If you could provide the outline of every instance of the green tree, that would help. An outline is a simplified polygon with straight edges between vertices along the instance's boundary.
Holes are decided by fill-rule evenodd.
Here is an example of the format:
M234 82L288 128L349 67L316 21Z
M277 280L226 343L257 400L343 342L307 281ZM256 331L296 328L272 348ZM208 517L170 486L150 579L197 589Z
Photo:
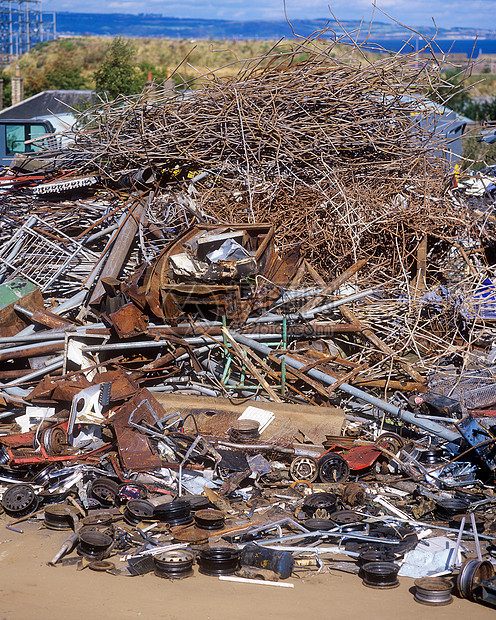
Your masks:
M12 95L11 82L11 77L7 75L7 74L3 72L0 77L3 79L3 98L2 105L4 108L10 106L12 102L11 99Z
M135 51L132 45L129 41L125 41L120 37L115 37L107 49L101 66L94 74L97 93L106 93L112 98L116 98L119 94L128 95L137 93L141 90L139 78L136 70L135 57Z
M68 58L63 58L61 53L55 62L48 64L44 73L44 89L65 90L79 90L87 87L85 81L80 72L78 67Z
M477 102L472 99L468 102L465 108L464 114L473 120L481 122L484 121L492 121L496 120L496 98L492 98L488 101Z

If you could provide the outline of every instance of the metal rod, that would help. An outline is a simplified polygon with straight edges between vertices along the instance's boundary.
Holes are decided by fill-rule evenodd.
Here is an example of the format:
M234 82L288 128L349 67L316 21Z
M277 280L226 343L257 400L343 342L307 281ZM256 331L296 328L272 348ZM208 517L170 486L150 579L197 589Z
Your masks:
M394 417L399 418L408 423L416 426L434 434L448 441L454 441L461 438L459 434L449 430L439 424L418 418L413 414L384 401L346 383L339 384L338 389L352 396L388 413ZM254 340L236 332L231 332L236 341L255 350L267 356L272 353L270 348ZM312 368L306 371L309 376L327 385L333 385L338 380L321 371ZM285 359L288 365L299 370L306 365L287 355L278 355L279 359Z
M0 390L4 390L8 392L6 388L14 386L20 383L27 383L37 378L46 374L63 366L63 356L59 356L48 365L40 369L36 370L29 374L9 382L5 384L0 384Z
M145 206L144 202L140 200L136 200L130 208L128 216L126 220L116 237L114 243L104 267L101 272L99 280L90 299L90 303L98 299L104 293L104 289L101 280L107 277L118 277L128 253L134 241L137 230L145 211Z

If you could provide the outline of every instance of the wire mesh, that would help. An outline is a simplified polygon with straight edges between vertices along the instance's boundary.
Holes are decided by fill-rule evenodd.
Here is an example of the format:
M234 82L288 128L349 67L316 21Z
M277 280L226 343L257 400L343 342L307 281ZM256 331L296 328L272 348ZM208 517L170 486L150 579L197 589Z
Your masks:
M46 292L50 290L64 277L60 284L74 288L77 283L81 283L87 273L99 256L52 226L47 226L42 219L33 215L9 240L0 247L0 261L4 266L4 272L8 273L6 280L21 275L39 287L42 292ZM56 242L38 230L48 228L52 237L56 237L60 241Z

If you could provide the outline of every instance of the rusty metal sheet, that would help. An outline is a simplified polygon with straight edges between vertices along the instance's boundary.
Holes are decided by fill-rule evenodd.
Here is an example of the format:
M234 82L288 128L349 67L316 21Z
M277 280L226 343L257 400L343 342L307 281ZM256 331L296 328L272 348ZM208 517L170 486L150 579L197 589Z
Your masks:
M19 313L14 310L14 305L18 304L27 310L31 311L42 310L44 307L44 301L40 290L36 289L0 310L0 337L5 337L14 336L31 323L31 321L26 319Z
M29 358L54 354L56 352L64 349L64 342L62 341L49 345L43 345L33 348L15 351L11 351L10 353L2 353L0 350L0 362L18 359Z
M6 436L0 438L0 443L11 448L29 447L32 451L36 433L35 431L28 431L30 432L17 433Z
M54 329L71 325L74 325L73 321L67 319L59 316L49 311L45 310L35 310L31 319L32 321Z
M263 440L269 441L275 438L283 443L287 441L292 442L299 431L317 445L322 445L327 433L337 434L341 432L345 418L343 409L335 407L320 407L308 405L257 401L254 405L259 409L273 413L276 417L261 436ZM157 393L156 397L160 401L167 413L179 412L185 415L189 413L194 414L201 434L205 436L224 436L231 424L246 410L247 402L242 399L228 399L200 396L184 395L165 393ZM196 429L190 416L185 422L185 432L194 433Z
M83 376L77 376L55 380L49 376L40 381L26 398L27 401L32 402L45 401L48 399L66 402L72 402L73 397L82 390L91 386L90 382Z
M132 303L127 303L119 308L117 311L107 315L108 320L109 320L120 338L128 338L144 334L148 328L148 317Z
M115 427L115 431L119 454L124 469L130 471L150 471L161 467L161 461L159 455L153 453L150 444L148 437L131 428Z
M122 370L119 369L97 374L91 382L82 374L72 376L58 379L54 379L49 376L43 378L26 398L27 401L32 402L51 400L66 402L72 402L74 396L82 390L94 385L107 382L111 382L111 401L118 401L132 396L139 390L139 386Z
M84 376L81 375L72 377L68 380L56 382L56 386L53 392L52 397L54 400L72 402L74 396L78 394L81 390L85 389L91 385L89 381Z
M229 319L235 318L242 307L240 287L235 285L228 285L168 284L161 287L164 314L167 319L176 320L181 316L185 307L189 305L196 306L203 306L217 316L225 316Z
M207 306L209 310L220 316L226 316L230 319L240 319L249 312L253 303L260 304L260 299L248 300L251 288L231 284L233 278L225 278L222 282L212 285L199 285L207 287L203 290L194 282L178 282L171 278L170 265L170 257L183 252L188 243L203 232L221 232L230 231L243 233L243 245L254 253L253 257L258 272L262 275L273 266L274 259L277 255L274 244L274 229L271 224L256 224L228 225L223 226L201 225L193 226L164 250L152 267L146 274L144 280L144 288L149 306L153 313L160 317L172 321L178 321L182 314L182 308L187 305Z
M111 383L111 389L110 400L115 402L132 397L139 389L138 384L123 370L118 369L112 370L98 374L92 379L92 385L109 382Z
M158 420L166 414L162 406L147 389L142 389L123 405L115 415L109 420L109 424L113 426L117 442L119 454L124 470L145 471L156 469L161 466L160 456L153 451L148 436L131 426L130 421L140 425L145 422L151 425L155 424L154 412Z

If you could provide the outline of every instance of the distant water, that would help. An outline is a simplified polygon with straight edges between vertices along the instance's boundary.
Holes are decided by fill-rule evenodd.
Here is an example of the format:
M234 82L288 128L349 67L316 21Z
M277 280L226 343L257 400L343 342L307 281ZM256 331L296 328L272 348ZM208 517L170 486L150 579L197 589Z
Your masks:
M461 39L457 40L449 39L437 39L432 45L433 51L437 53L463 53L476 59L480 54L496 54L496 40L484 39L479 39L476 41L473 39ZM401 50L406 53L413 51L419 50L426 45L422 40L417 41L413 38L407 46L404 39L376 39L367 41L366 46L372 48L374 44L382 47L387 50L396 52Z

